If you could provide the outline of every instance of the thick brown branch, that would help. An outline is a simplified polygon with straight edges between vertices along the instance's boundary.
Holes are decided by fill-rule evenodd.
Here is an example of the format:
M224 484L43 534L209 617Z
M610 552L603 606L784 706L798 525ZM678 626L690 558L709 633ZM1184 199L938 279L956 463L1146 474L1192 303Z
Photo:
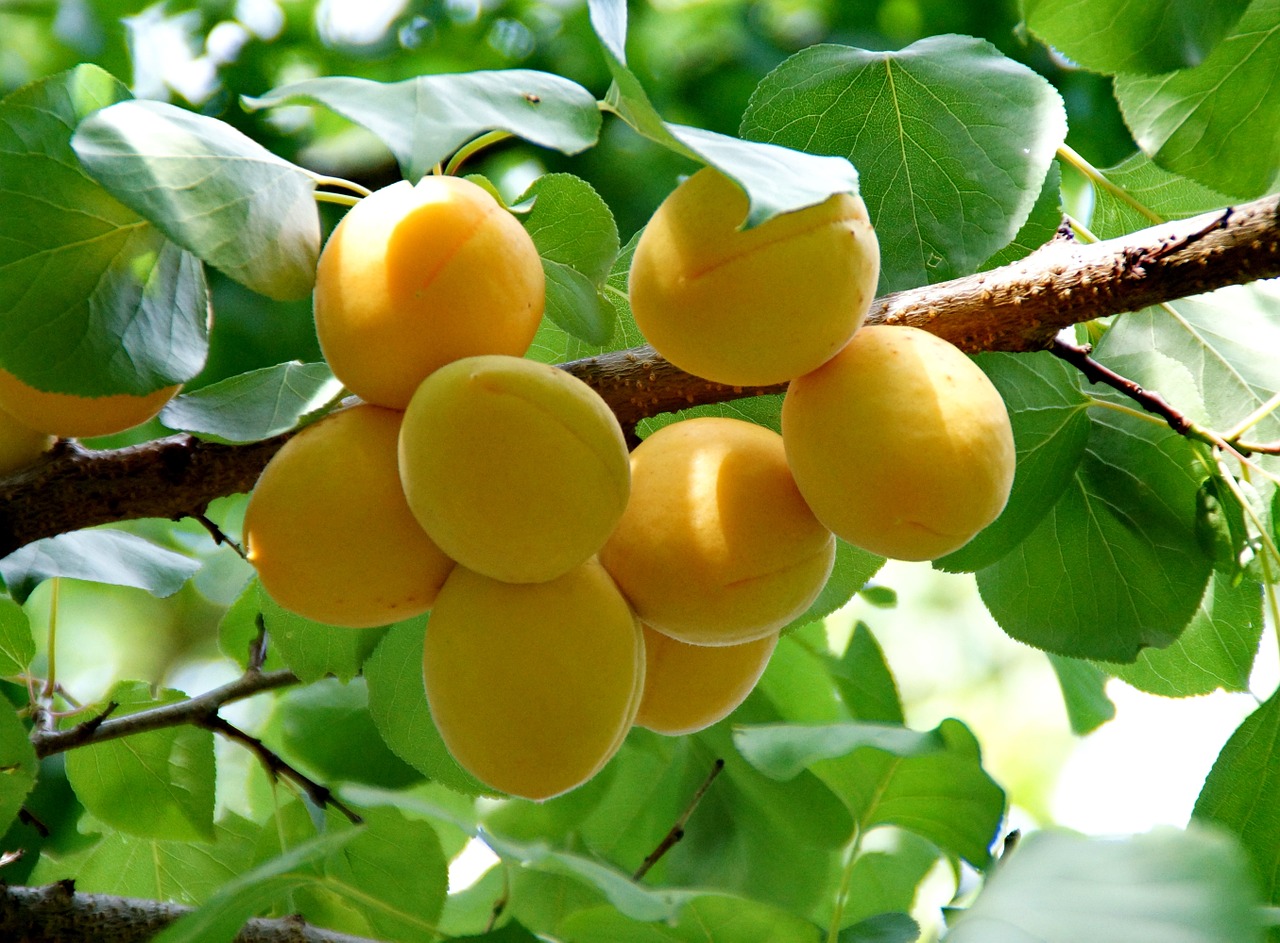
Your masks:
M868 322L913 325L940 335L968 351L997 350L1018 352L1045 349L1060 329L1089 319L1126 312L1231 285L1280 276L1280 197L1269 198L1087 246L1059 239L1019 262L984 273L885 296L874 303ZM201 514L214 498L250 490L262 468L288 436L244 446L215 445L180 434L130 449L96 453L68 444L36 466L0 483L0 557L38 539L93 525L146 517L174 518ZM597 388L627 429L643 418L692 406L781 391L782 387L744 389L712 383L682 372L643 346L566 364L564 368Z
M186 907L155 901L75 893L69 881L41 887L0 887L0 940L28 943L82 943L88 939L98 943L141 943L151 939L165 927L191 910ZM315 928L296 918L250 920L235 938L235 943L375 943L369 940Z

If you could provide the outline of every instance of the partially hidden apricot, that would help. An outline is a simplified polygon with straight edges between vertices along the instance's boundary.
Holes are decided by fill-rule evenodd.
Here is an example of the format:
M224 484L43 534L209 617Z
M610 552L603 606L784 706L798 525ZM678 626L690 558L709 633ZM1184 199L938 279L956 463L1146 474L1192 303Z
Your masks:
M129 429L153 418L179 390L179 386L171 386L140 396L121 394L92 397L42 391L30 386L7 371L0 370L0 407L11 415L22 425L37 432L64 438L82 438L114 434Z
M692 644L727 645L751 641L776 632L808 607L822 589L834 563L835 540L808 509L789 472L780 435L767 428L736 419L705 417L675 422L651 434L632 452L632 489L626 512L598 555L634 607L641 621L666 634Z
M447 747L459 764L487 785L509 794L541 800L566 792L593 777L620 746L633 721L643 685L644 657L641 630L621 593L597 561L589 560L553 581L517 585L493 580L460 566L449 577L439 595L427 627L424 651L424 682L431 714Z
M862 322L875 292L879 270L879 246L862 199L854 194L837 194L818 205L778 216L749 230L740 229L748 210L747 197L736 183L716 170L705 167L682 183L658 208L637 243L629 278L630 301L638 328L658 352L684 371L721 383L746 386L781 383L814 369L839 351Z
M781 419L786 451L797 485L819 520L844 539L874 553L902 560L932 560L958 549L998 516L1007 502L1015 469L1015 449L1009 417L1001 396L980 368L954 345L918 328L879 325L864 327L838 356L814 372L790 383Z
M352 208L333 231L319 259L314 297L316 329L324 355L337 378L365 401L403 410L421 381L438 367L461 357L489 353L521 356L532 342L545 306L545 278L538 251L521 224L484 189L466 179L430 175L414 186L404 180L373 193Z
M34 431L21 424L10 414L0 408L0 477L6 476L32 464L54 444L55 437L48 434Z
M657 631L646 625L643 629L646 655L645 680L636 725L667 735L691 733L705 728L729 715L750 693L766 667L780 636L776 632L751 642L724 646L701 646L685 643Z
M624 435L608 405L586 383L555 367L515 357L492 355L461 359L439 369L424 381L405 412L399 447L401 477L408 504L427 533L451 558L486 576L511 582L540 582L559 576L596 554L623 513L628 498L630 469Z
M400 487L396 456L401 413L362 404L328 416L301 431L272 457L251 494L243 525L248 554L267 593L284 608L315 621L350 627L371 627L405 619L428 610L454 564L428 537L411 514Z

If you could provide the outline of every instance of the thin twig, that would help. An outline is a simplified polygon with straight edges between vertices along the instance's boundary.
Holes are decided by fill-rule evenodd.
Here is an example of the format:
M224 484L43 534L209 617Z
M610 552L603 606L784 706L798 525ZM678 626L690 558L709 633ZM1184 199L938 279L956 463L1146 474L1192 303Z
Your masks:
M1057 337L1050 348L1051 353L1075 367L1091 382L1104 384L1122 393L1147 411L1160 417L1178 434L1195 438L1212 444L1214 440L1207 437L1197 425L1170 404L1157 392L1146 390L1134 381L1119 374L1092 358L1092 347L1071 344Z
M684 827L702 799L716 778L724 768L725 762L722 758L717 758L710 773L694 794L688 805L661 841L645 859L631 878L638 883L656 863L685 836Z
M216 546L227 545L242 559L247 561L247 556L244 550L238 543L227 536L220 526L210 519L206 513L183 515L189 516L204 527L210 534Z

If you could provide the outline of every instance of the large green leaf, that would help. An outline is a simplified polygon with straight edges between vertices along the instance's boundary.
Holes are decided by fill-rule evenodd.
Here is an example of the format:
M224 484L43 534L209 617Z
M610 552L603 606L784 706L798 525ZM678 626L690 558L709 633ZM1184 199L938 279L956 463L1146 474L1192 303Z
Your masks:
M1043 246L1056 236L1063 223L1063 213L1061 187L1061 168L1056 160L1051 164L1050 169L1043 182L1041 192L1037 198L1026 221L1011 242L982 263L981 270L990 270L1022 259Z
M272 645L277 649L285 665L307 683L331 675L343 681L349 681L359 673L363 664L386 632L386 627L359 629L322 624L297 615L281 607L260 587L259 605Z
M326 364L294 361L256 370L223 380L172 400L161 410L160 419L169 428L221 442L244 443L262 440L294 428L307 417L334 400L343 389Z
M1037 36L1085 68L1104 73L1132 73L1153 74L1173 71L1199 65L1241 16L1250 0L1217 0L1208 4L1200 0L1024 0L1023 10L1027 25Z
M1114 94L1139 147L1160 166L1240 199L1254 198L1268 191L1280 166L1280 85L1275 78L1280 65L1280 0L1253 0L1235 26L1202 63L1192 68L1151 77L1122 75L1116 78Z
M1183 831L1167 828L1125 839L1097 839L1062 833L1038 832L1025 838L1008 860L1003 860L970 908L962 912L944 938L945 943L1077 943L1248 943L1261 940L1261 916L1246 865L1237 847L1224 836L1203 830Z
M147 219L174 241L240 283L273 299L305 298L313 287L320 244L320 221L314 198L315 178L311 173L277 156L226 123L155 101L128 101L103 109L81 123L71 143L83 164L116 198Z
M13 705L6 699L0 696L0 829L7 831L20 812L27 797L35 785L39 763L25 727L17 715Z
M1227 206L1232 202L1226 195L1160 168L1139 151L1117 165L1102 171L1105 177L1160 219L1169 220L1185 218ZM1113 238L1154 225L1156 221L1102 186L1094 189L1094 211L1089 226L1094 234L1103 239Z
M905 723L903 709L895 680L877 640L865 623L858 622L838 663L830 668L830 673L843 701L853 718L864 722L898 724Z
M594 145L602 122L594 96L578 84L558 76L530 69L418 76L395 84L342 76L309 79L276 88L261 97L242 99L248 108L266 108L285 104L318 103L368 129L392 150L407 180L416 181L476 136L489 131L505 131L541 146L573 155Z
M743 117L742 132L745 137L847 157L860 169L862 194L877 230L881 251L881 292L903 289L971 273L1018 235L1042 192L1055 152L1066 133L1065 111L1057 92L1042 78L977 38L935 35L897 52L877 52L837 45L816 45L792 56L759 83Z
M626 64L625 47L627 12L625 0L589 0L590 17L615 83L606 99L611 109L637 132L672 151L713 167L735 180L744 190L750 203L744 226L757 226L775 215L823 202L834 193L858 191L858 173L847 160L776 146L767 142L749 141L700 129L665 122L651 104L638 79Z
M0 574L14 599L22 603L45 578L66 577L144 589L156 596L167 596L176 592L199 568L199 563L191 558L163 548L131 533L107 529L96 529L72 532L30 543L0 560Z
M997 561L1019 543L1036 527L1071 481L1072 476L1084 453L1090 425L1086 408L1091 400L1080 391L1077 373L1046 352L1016 355L993 353L979 355L975 360L1005 399L1012 425L1017 456L1017 470L1008 503L999 517L962 548L934 562L937 568L951 572L973 572Z
M1193 820L1222 827L1235 835L1250 857L1264 900L1273 905L1280 905L1280 695L1278 691L1247 717L1224 745L1206 779L1193 810Z
M1058 679L1072 732L1080 736L1087 734L1114 718L1116 710L1105 689L1107 674L1095 664L1088 661L1049 653L1048 657Z
M0 102L0 216L5 222L0 252L0 365L38 389L88 396L121 393L140 395L192 378L203 365L207 349L208 295L200 263L85 174L70 145L72 134L81 121L98 110L129 98L125 86L95 66L85 65L18 90Z
M214 789L214 753L212 732L188 725L163 728L77 748L66 757L67 776L79 800L93 815L109 826L142 838L212 841L213 837ZM104 701L118 705L111 716L122 716L186 699L181 692L166 689L154 694L143 682L119 682Z

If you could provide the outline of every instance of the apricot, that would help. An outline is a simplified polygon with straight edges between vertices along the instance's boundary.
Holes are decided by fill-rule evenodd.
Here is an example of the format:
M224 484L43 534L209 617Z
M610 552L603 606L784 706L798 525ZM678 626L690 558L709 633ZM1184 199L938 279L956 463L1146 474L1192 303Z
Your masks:
M531 799L545 799L566 792L591 778L619 748L635 717L644 676L644 650L640 628L621 593L598 562L591 559L551 582L516 584L493 580L460 566L446 580L429 620L424 647L424 684L432 716L448 749L461 766L493 789Z
M121 394L92 397L42 391L27 384L9 372L0 369L0 406L22 425L37 432L64 438L83 438L113 434L124 431L149 420L158 414L165 404L177 394L179 386L169 386L141 396Z
M904 560L932 560L958 549L998 516L1006 504L1015 471L1015 450L1009 416L999 392L972 360L948 342L917 328L877 325L862 328L842 353L819 369L790 383L782 411L782 428L787 457L799 489L819 519L840 537L873 553Z
M538 251L521 224L484 189L465 179L430 175L414 186L402 180L363 199L338 223L319 258L314 296L315 323L322 351L333 372L349 390L369 402L403 410L421 381L438 367L462 357L491 352L521 356L531 344L545 306L545 278Z
M820 592L834 564L835 540L805 504L787 466L781 437L770 429L737 419L704 417L675 422L651 434L631 453L632 489L626 512L598 555L645 624L686 643L705 645L728 645L752 641L774 633L804 611Z
M739 229L748 212L748 199L736 183L716 170L704 168L683 182L660 206L638 240L630 272L629 295L637 326L652 346L677 367L707 379L731 385L765 385L783 382L813 370L839 351L862 322L875 292L879 270L879 246L862 199L854 194L838 194L817 205L778 216L750 230Z
M598 394L580 380L555 367L511 356L487 355L458 360L439 369L424 381L406 409L399 445L400 474L408 504L426 532L453 560L488 577L517 583L540 582L559 576L596 554L627 506L630 470L625 440L616 418Z
M728 716L750 693L766 667L779 638L777 632L751 642L724 646L701 646L687 644L644 625L643 630L646 658L644 688L635 724L658 733L676 735L696 732Z
M314 621L350 627L373 627L404 619L428 611L454 563L428 538L411 513L401 491L396 456L401 413L379 407L362 405L335 412L299 432L271 458L254 488L245 515L244 532L249 558L268 594L284 608Z
M34 431L21 424L10 414L0 408L0 477L7 476L32 464L54 444L55 437L47 434Z

